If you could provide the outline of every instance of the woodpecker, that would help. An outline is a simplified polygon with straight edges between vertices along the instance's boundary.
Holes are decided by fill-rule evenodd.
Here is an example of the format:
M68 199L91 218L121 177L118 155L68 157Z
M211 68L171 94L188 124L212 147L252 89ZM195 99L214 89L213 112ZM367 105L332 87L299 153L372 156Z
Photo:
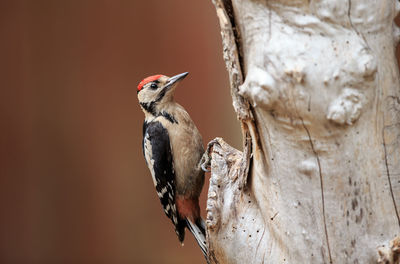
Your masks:
M142 80L137 87L138 100L145 117L143 128L143 153L159 198L165 213L174 225L177 236L182 245L185 234L185 226L191 231L207 260L207 249L205 239L205 225L200 215L199 198L204 182L204 172L201 168L200 161L204 152L202 138L196 126L185 109L174 100L174 91L180 81L189 74L186 72L170 77L163 75L153 75Z

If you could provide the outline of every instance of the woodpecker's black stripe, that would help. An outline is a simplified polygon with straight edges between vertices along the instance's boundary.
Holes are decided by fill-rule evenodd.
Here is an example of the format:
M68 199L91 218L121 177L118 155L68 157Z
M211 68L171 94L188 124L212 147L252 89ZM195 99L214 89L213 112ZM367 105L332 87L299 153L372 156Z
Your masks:
M161 100L165 95L167 91L167 88L162 88L162 90L154 102L158 103L157 102L161 101Z
M162 113L161 111L161 116L165 117L167 120L174 124L174 123L177 124L178 124L178 121L174 118L175 117L167 112L163 111Z
M186 223L179 218L176 207L175 200L175 174L173 166L173 159L171 151L169 135L167 130L163 127L161 123L157 121L149 122L150 123L145 122L143 126L144 137L143 140L143 150L145 158L154 179L156 190L166 215L173 223L179 239L182 242L184 238L184 230Z
M162 99L165 95L168 89L164 88L163 89L159 94L155 100L151 102L145 103L140 102L140 104L143 108L144 109L148 112L155 116L157 116L158 115L156 110L155 107L158 102L162 100Z
M168 120L169 122L173 123L178 124L178 122L173 115L172 115L167 112L163 111L159 114L156 112L155 107L155 103L153 102L149 103L140 103L144 109L150 113L154 116L156 117L161 115L162 116ZM144 134L144 129L143 132Z
M144 109L148 112L155 116L157 115L155 107L156 102L152 101L154 102L146 103L144 103L140 102L140 104L143 108Z

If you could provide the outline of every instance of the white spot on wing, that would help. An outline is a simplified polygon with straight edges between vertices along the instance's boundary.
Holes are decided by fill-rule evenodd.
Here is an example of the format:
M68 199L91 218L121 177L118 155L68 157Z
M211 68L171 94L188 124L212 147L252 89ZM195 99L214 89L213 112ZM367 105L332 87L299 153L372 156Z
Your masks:
M154 160L152 157L152 147L151 143L149 139L149 135L147 134L146 133L144 140L144 146L145 158L147 162L149 169L151 173L154 185L155 186L157 185L157 181L155 177L154 166Z
M160 192L158 192L158 195L161 199L163 197L166 192L167 194L167 187L163 187L165 188L162 188Z

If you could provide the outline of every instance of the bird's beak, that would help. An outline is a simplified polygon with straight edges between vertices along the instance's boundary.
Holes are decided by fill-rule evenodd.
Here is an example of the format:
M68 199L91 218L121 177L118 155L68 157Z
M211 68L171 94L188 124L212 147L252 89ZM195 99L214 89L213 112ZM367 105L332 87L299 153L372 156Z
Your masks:
M175 84L180 81L184 79L189 73L187 72L183 73L182 73L174 76L168 79L167 84L166 82L165 88L169 89L173 87L174 85Z

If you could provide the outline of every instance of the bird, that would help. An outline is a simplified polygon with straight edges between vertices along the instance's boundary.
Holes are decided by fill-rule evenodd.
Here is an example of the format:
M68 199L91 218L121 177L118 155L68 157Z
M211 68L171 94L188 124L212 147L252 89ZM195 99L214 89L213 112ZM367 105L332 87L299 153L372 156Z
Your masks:
M201 160L204 153L203 143L201 134L185 109L174 100L174 92L179 83L187 76L189 72L185 72L171 77L160 74L150 76L142 80L137 87L137 95L140 106L145 116L143 127L143 139L142 144L144 157L151 174L154 185L165 214L172 221L177 236L182 245L185 237L185 227L190 230L207 260L206 230L204 221L200 215L199 197L204 183L204 172L201 167Z

